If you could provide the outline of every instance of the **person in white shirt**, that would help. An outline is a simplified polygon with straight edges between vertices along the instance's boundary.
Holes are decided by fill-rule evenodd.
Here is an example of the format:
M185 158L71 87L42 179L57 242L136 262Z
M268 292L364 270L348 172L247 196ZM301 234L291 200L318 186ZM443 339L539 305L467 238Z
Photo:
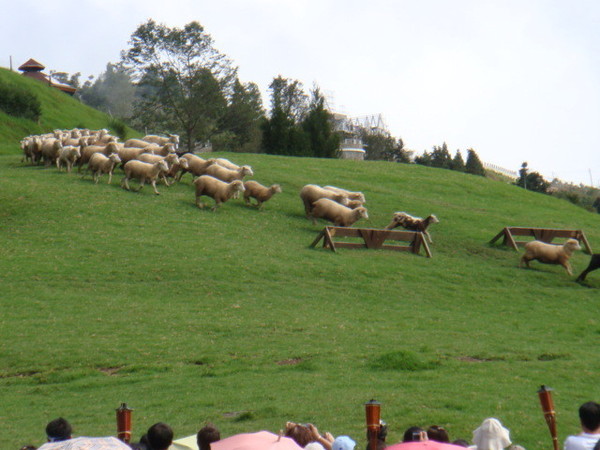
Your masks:
M600 404L590 401L580 406L579 410L579 414L582 432L580 434L568 436L564 444L564 450L593 450L596 444L600 439Z

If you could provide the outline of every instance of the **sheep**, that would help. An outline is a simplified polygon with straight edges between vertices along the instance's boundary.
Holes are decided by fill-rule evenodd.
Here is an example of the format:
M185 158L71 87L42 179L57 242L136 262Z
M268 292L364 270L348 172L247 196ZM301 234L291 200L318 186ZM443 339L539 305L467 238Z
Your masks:
M117 143L112 142L105 145L86 145L81 148L81 156L77 162L78 166L78 172L81 172L81 167L89 161L91 157L94 153L101 153L107 156L113 153L117 153L120 147Z
M165 156L166 156L170 154L175 154L176 150L175 144L171 143L167 143L161 146L153 144L153 145L144 148L148 151L158 155Z
M439 223L438 218L432 214L424 219L413 216L405 212L395 212L393 216L392 221L389 225L385 227L385 230L391 230L396 227L400 226L410 231L415 231L423 233L430 243L433 243L430 235L427 229L430 224Z
M58 152L56 160L56 165L59 171L61 170L62 162L66 165L68 174L70 173L75 162L79 159L81 155L80 148L77 146L63 146Z
M174 164L179 164L179 159L175 153L171 153L166 156L156 155L155 154L143 153L136 159L143 162L152 163L163 160L167 162L169 172ZM168 172L163 172L161 176L166 186L170 186L166 178L168 176Z
M147 163L135 160L132 160L127 162L124 166L125 177L121 180L121 186L131 191L128 181L133 178L139 180L140 184L138 191L141 190L146 182L150 182L153 187L155 194L160 195L156 188L156 179L164 172L168 171L168 164L163 160L152 163Z
M218 164L223 167L227 168L231 170L239 170L240 168L241 167L224 158L216 158L215 160L217 164Z
M24 154L21 162L26 162L24 161L30 160L33 165L40 161L41 157L41 140L39 136L29 136L21 140L21 148Z
M154 144L150 142L138 139L128 139L124 144L125 147L146 148L145 147L153 146Z
M91 171L93 179L96 184L98 183L99 176L104 173L108 173L109 176L107 184L110 184L112 179L113 173L115 168L121 161L117 153L111 153L108 157L102 153L94 153L91 157L88 163L88 171Z
M212 165L217 163L214 159L210 159L206 160L195 155L190 153L186 153L180 157L188 161L188 167L185 171L181 171L177 181L179 181L186 172L190 172L194 176L200 176L205 174L207 168Z
M585 281L585 279L588 273L599 268L600 268L600 254L592 254L590 262L587 268L577 277L576 281L578 282Z
M212 209L214 211L223 203L229 200L236 194L245 191L244 185L241 180L234 180L228 183L208 175L202 175L193 181L195 188L195 193L196 197L195 202L200 209L204 209L204 203L200 202L200 197L203 195L211 197L215 200L215 204Z
M574 251L582 249L576 239L568 239L563 245L551 244L536 240L529 242L525 244L525 254L521 257L519 267L521 267L524 263L528 268L530 260L537 260L542 263L549 264L558 264L562 265L571 277L572 272L569 260Z
M137 160L142 154L147 152L147 148L126 147L122 147L118 149L118 153L123 165L132 160Z
M313 205L316 201L322 198L327 198L345 206L348 204L348 199L345 195L336 193L332 191L313 184L310 184L303 187L300 192L300 196L303 202L307 218L310 218Z
M255 181L248 181L244 183L245 192L244 190L244 200L247 205L251 205L250 198L256 199L257 203L252 206L256 206L260 209L262 209L264 202L268 201L274 194L283 192L279 184L275 184L269 187L266 187Z
M153 135L147 135L142 138L142 140L148 142L160 145L161 146L170 143L174 144L175 148L177 148L179 144L179 136L175 135L169 134L168 137Z
M367 209L363 207L359 207L355 209L351 209L338 203L335 201L328 198L322 198L314 202L311 213L312 222L315 226L317 223L316 218L322 218L331 222L336 226L349 227L361 218L369 219Z
M46 138L41 141L41 154L45 165L48 166L51 164L55 164L56 158L59 150L62 146L60 139L54 138Z
M246 176L252 176L254 171L248 166L241 166L238 170L234 170L228 169L217 164L212 164L207 167L204 174L212 176L226 182L230 182L236 180L242 180Z
M330 190L338 194L345 195L349 200L358 201L362 203L362 204L366 203L365 197L363 193L361 192L354 192L343 189L333 186L325 186L322 188Z

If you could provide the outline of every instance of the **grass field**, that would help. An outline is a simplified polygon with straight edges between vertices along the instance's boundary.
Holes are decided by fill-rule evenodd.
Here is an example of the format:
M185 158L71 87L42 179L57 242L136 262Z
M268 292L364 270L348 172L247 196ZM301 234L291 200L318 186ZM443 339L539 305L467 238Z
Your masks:
M533 450L552 447L536 394L541 383L554 387L560 440L577 430L577 408L581 402L600 398L597 376L600 366L594 350L600 339L600 321L596 314L600 273L591 273L588 286L577 285L560 267L532 263L532 269L518 269L519 253L486 243L506 225L583 228L593 248L600 246L599 216L562 201L483 178L412 165L221 153L239 163L252 164L257 182L282 184L283 190L258 211L235 199L216 212L195 208L190 176L156 196L147 187L137 194L119 188L120 172L111 186L40 167L22 165L15 144L14 154L0 157L0 281L2 286L0 328L0 384L3 408L0 417L8 448L44 441L44 425L59 415L72 421L77 435L115 434L114 410L124 401L134 408L134 437L156 421L167 421L179 437L194 433L208 420L227 434L265 429L277 432L287 420L315 423L323 431L350 435L364 447L364 402L374 398L382 403L382 416L390 425L389 442L397 442L408 425L445 425L453 438L468 438L485 417L498 417L511 431L513 441ZM434 212L442 222L431 227L433 258L389 251L341 250L337 253L308 247L325 223L314 226L304 217L298 191L306 183L337 185L366 193L370 219L355 226L384 227L396 210L424 216ZM576 274L586 267L589 257L579 252L572 260Z

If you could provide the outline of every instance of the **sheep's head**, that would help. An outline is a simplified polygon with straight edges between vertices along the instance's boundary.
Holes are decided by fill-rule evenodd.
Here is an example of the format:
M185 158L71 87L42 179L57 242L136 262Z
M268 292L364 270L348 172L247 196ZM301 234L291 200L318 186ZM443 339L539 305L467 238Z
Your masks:
M167 172L169 169L167 162L165 160L161 160L156 163L159 169L159 171L163 172Z
M254 175L251 167L246 165L245 165L240 168L240 172L243 177L246 176L252 176Z
M275 194L276 193L281 193L282 191L282 189L279 184L275 184L270 187L271 191Z
M108 157L113 163L117 164L121 162L121 158L119 157L117 153L111 153Z
M184 169L188 169L189 168L189 164L188 159L181 157L183 158L179 158L179 163L180 167Z
M427 218L429 219L429 223L433 224L434 223L439 223L439 219L434 215L432 214Z
M368 213L366 208L362 207L359 207L353 210L357 212L354 214L357 214L358 218L370 219L369 218Z
M364 204L358 200L349 200L346 206L347 206L348 208L355 209L362 206Z
M167 150L167 153L175 153L176 151L176 146L174 143L170 142L165 144L164 143L163 150Z
M576 239L568 239L563 246L565 249L570 251L571 252L578 250L581 250L581 247L579 243Z
M235 193L240 193L245 191L245 188L243 182L240 180L235 180L230 183L230 189Z

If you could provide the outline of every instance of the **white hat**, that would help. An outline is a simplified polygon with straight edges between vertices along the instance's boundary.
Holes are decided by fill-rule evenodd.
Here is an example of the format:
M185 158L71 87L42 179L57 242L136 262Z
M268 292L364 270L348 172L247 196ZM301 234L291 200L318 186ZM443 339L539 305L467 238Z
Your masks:
M311 442L304 447L304 450L325 450L325 449L320 443L316 442Z
M356 444L350 437L346 436L338 436L334 441L332 445L332 450L353 450Z
M498 419L492 418L486 418L483 422L480 427L473 432L473 441L478 450L501 450L509 446L511 443L508 429L504 428Z

